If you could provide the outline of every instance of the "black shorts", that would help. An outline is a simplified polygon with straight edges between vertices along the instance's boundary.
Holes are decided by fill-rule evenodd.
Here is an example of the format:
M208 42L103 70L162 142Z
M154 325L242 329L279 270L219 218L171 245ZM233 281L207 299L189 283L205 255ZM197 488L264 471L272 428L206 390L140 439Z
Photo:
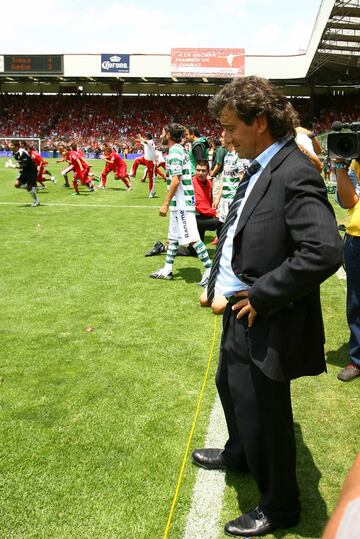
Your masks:
M37 169L34 170L22 171L21 170L18 180L21 184L27 184L28 187L36 187Z

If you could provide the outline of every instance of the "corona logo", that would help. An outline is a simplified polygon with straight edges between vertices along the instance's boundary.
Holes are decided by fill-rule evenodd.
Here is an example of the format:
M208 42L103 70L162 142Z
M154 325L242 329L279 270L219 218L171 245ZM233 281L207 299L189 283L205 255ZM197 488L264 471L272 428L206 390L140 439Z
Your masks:
M102 55L101 62L101 67L102 71L121 72L129 72L129 55L124 55L114 54L112 55Z

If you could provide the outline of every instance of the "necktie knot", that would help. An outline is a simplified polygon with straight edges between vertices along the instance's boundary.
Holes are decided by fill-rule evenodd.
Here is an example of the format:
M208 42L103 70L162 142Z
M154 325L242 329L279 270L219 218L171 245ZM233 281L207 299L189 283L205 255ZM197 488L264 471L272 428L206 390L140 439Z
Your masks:
M253 175L258 171L261 166L259 162L258 162L255 158L247 169L245 174L246 174L247 177L251 177Z

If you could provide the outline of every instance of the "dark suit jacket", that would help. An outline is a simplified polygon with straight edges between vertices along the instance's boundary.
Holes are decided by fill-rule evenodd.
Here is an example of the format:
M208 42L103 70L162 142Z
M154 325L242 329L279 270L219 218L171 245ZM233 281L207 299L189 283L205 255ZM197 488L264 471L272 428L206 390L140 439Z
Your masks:
M338 269L342 260L342 241L337 229L334 213L328 200L323 180L310 161L298 148L294 141L290 141L278 152L262 172L244 206L234 238L232 266L236 275L251 286L249 294L250 302L258 314L253 327L249 329L250 351L252 360L270 379L281 381L307 375L315 375L326 370L323 345L325 341L320 301L320 284Z

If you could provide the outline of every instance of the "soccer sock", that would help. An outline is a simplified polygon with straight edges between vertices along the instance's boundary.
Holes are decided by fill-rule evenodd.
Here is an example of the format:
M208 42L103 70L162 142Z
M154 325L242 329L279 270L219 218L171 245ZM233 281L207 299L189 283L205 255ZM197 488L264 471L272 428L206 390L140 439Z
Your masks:
M201 261L206 269L211 267L211 261L208 254L205 244L201 241L196 242L192 244L192 245L195 250L198 257Z
M73 180L72 182L74 189L76 193L79 193L79 190L77 180Z
M168 246L166 256L166 260L164 268L165 272L168 273L172 272L172 270L177 251L179 246L178 241L170 240Z
M151 193L155 191L155 178L154 171L150 171L149 169L149 192Z
M131 174L132 176L136 176L137 169L138 167L138 163L136 159L135 160L133 163L131 170Z
M101 183L104 188L106 185L106 175L102 174L101 177Z
M31 197L35 200L33 201L38 201L37 193L37 189L36 187L32 187L30 192L29 192Z
M166 180L166 177L158 167L156 170L156 174L162 178L164 180Z

